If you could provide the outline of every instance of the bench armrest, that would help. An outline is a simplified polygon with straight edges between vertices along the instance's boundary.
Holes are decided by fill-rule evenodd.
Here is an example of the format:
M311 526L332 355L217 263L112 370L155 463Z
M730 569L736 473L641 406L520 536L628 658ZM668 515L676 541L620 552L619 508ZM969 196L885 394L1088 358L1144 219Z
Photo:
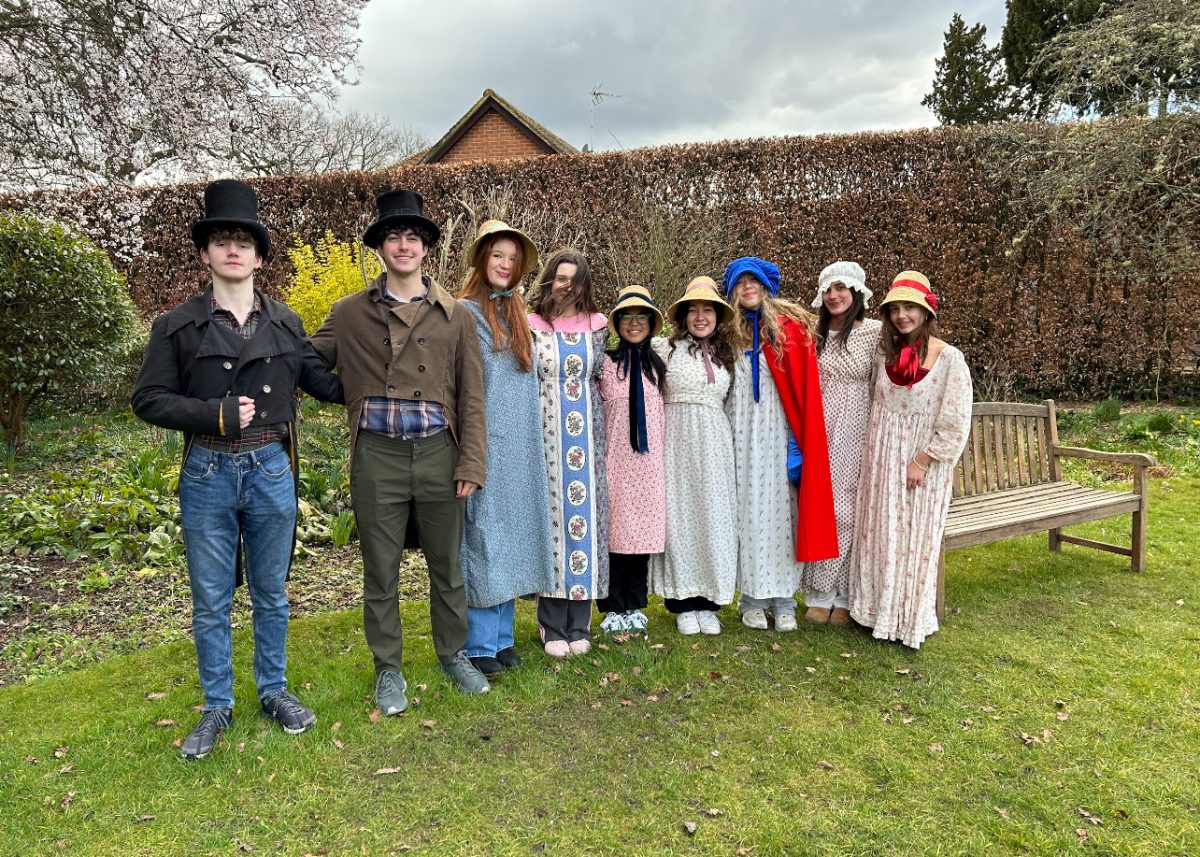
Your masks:
M1086 448L1059 446L1052 446L1049 452L1052 456L1087 459L1131 465L1135 467L1149 467L1154 466L1158 463L1153 456L1143 453L1124 453L1100 451Z

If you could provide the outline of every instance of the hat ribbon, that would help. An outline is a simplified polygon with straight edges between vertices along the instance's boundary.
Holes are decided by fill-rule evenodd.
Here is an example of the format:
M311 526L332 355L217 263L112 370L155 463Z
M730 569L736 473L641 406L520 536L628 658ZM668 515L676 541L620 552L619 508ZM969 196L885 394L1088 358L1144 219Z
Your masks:
M622 339L618 346L617 361L617 378L624 377L628 379L629 440L633 451L644 454L649 450L644 398L642 357L644 352L649 346L648 339L637 345Z
M760 362L758 358L761 347L761 307L753 310L743 310L743 316L750 322L752 329L752 347L745 352L750 361L754 401L758 403L760 396Z
M903 345L894 363L886 367L889 375L894 382L906 385L909 389L923 377L919 351L922 342L919 338L916 343Z
M909 279L895 281L890 288L905 287L913 288L924 295L929 306L936 313L938 309L938 296L922 283L918 281Z
M490 300L499 301L505 298L511 297L513 294L513 288L501 291L499 290L492 290L489 296Z
M715 384L715 376L710 357L710 345L707 337L699 340L694 339L700 348L706 372L707 384Z

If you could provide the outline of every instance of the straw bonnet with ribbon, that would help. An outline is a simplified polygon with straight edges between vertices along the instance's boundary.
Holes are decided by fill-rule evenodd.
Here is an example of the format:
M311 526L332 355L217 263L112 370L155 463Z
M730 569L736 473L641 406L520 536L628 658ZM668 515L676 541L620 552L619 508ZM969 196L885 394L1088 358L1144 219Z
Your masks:
M757 257L748 256L733 260L727 267L722 277L722 285L727 299L732 300L736 284L744 274L751 274L772 297L778 295L781 282L780 269L773 263ZM750 360L753 396L755 403L760 400L760 366L758 355L761 349L761 324L762 303L752 309L742 308L743 316L751 326L751 347L745 352Z
M693 279L687 286L683 295L668 308L668 315L679 327L684 327L687 308L688 304L698 301L709 302L713 304L718 316L718 326L733 317L733 308L720 296L716 282L709 276L700 276Z
M432 237L430 247L437 244L441 233L436 223L423 215L423 197L415 191L406 189L396 189L377 196L377 218L366 230L363 237L363 244L373 249L378 249L382 244L385 236L390 229L418 226L429 232Z
M649 291L643 286L634 284L624 287L619 293L610 315L608 325L611 335L620 337L616 326L620 315L635 308L647 310L653 317L654 321L651 327L650 336L657 335L662 329L664 325L664 316L654 305Z
M512 238L519 243L522 249L522 266L518 276L513 279L513 284L519 284L529 272L538 268L539 254L532 240L522 231L498 219L488 219L480 226L476 239L465 249L464 260L468 266L474 266L476 254L480 246L489 238L501 235Z
M255 241L259 256L264 260L269 259L271 249L268 231L257 219L257 196L251 185L235 180L218 180L209 184L204 190L205 217L192 224L191 231L194 243L198 249L206 249L211 233L221 230L242 230L251 235Z
M812 302L811 307L818 310L821 306L824 293L835 283L840 283L864 296L863 307L869 306L872 296L872 292L866 285L866 277L865 272L859 264L851 261L838 261L831 264L821 271L818 280L818 291Z
M880 306L898 302L908 302L921 306L936 318L939 301L938 296L932 291L928 278L919 271L911 270L899 273L895 278Z

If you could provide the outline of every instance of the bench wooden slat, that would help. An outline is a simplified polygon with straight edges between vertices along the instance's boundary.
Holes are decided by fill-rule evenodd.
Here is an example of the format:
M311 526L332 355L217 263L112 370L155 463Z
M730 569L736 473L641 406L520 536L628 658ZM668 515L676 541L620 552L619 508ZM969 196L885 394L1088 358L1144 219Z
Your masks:
M1060 482L1062 483L1045 483L1002 491L962 498L952 503L951 513L972 508L979 505L1006 503L1018 506L1031 500L1043 497L1049 498L1070 496L1078 487L1072 483Z
M947 518L947 533L954 534L965 531L980 531L991 528L1002 528L1006 522L1057 518L1065 516L1076 516L1097 511L1102 512L1101 518L1133 510L1138 506L1138 497L1133 494L1116 494L1108 498L1078 497L1060 501L1031 504L1015 508L1011 506L995 509L983 507L968 513ZM1084 517L1077 522L1096 519Z
M1032 417L1047 418L1048 412L1046 404L1036 404L1005 402L978 402L973 404L972 413L978 416L989 416L999 414L1019 415Z

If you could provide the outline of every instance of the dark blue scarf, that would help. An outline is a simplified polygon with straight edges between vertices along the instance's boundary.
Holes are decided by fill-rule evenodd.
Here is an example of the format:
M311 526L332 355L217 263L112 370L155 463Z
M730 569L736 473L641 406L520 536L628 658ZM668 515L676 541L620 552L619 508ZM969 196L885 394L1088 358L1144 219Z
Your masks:
M760 334L761 314L761 308L751 310L742 310L743 317L750 322L752 330L752 347L745 352L750 360L754 401L758 403L760 396L760 365L759 354L761 347Z
M620 339L615 357L618 378L628 378L629 386L629 438L632 449L640 454L649 452L645 408L643 378L644 365L649 365L649 356L650 340L648 338L639 344L633 344Z

